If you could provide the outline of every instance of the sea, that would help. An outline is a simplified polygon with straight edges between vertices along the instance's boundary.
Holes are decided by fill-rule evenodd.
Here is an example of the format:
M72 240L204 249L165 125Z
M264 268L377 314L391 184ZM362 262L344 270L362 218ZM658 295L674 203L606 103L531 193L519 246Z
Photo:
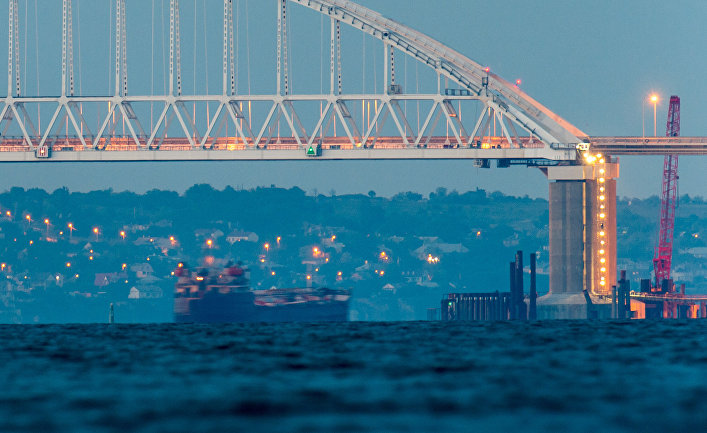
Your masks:
M0 432L480 432L707 432L707 320L683 321L553 321L480 323L446 322L378 322L196 325L190 324L0 325Z

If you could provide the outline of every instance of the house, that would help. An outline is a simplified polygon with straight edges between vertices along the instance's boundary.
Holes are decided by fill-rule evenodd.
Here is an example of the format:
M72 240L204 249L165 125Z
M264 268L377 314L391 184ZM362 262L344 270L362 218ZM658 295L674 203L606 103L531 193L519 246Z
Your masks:
M235 230L230 232L226 238L227 242L232 245L237 242L243 242L241 241L250 242L257 242L259 238L258 235L252 232L246 232L242 230Z
M96 273L94 279L94 286L99 287L104 287L123 279L127 278L127 274L124 272L118 273L114 272L112 273Z
M156 286L143 286L139 287L131 287L128 297L130 299L154 299L163 297L163 293L162 289Z
M415 250L413 251L413 255L425 261L430 253L431 254L438 256L442 254L459 253L465 253L470 251L460 243L455 244L438 242L438 238L422 237L419 239L423 240L423 245Z
M154 271L150 264L146 263L141 263L139 264L135 264L130 266L130 270L136 274L136 277L141 279L153 275Z

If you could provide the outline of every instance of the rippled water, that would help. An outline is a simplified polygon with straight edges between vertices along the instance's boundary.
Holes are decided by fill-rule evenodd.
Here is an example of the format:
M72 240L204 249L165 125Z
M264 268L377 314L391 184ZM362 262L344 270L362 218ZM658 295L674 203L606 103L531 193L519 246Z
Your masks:
M207 431L383 432L492 431L554 432L707 432L707 321L673 322L555 322L482 324L427 322L395 323L186 325L134 325L0 326L0 432L184 432Z

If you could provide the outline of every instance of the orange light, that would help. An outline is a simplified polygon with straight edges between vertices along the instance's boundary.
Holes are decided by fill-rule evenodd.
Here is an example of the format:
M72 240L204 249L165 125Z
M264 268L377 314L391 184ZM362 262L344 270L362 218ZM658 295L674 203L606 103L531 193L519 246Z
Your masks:
M655 104L656 103L657 103L659 99L657 94L652 94L650 97L650 101Z
M307 275L306 278L307 280L311 280L311 275Z
M26 215L26 217L25 218L29 221L31 221L31 216L30 215Z
M519 87L520 87L521 83L522 85L522 81L521 79L517 79L516 82L516 86Z
M68 225L67 225L69 229L73 229L74 228L72 223L68 223Z
M273 276L277 275L276 274L275 271L272 271L271 274Z
M485 67L484 70L484 72L488 74L490 71L490 67Z
M93 228L93 233L98 234L99 230L98 228Z
M67 268L70 268L71 267L71 263L69 262L67 262L66 265Z
M337 273L337 277L338 275L339 277L342 276L342 271L338 271Z
M46 220L45 218L44 223L48 225L49 224L49 220L47 218Z

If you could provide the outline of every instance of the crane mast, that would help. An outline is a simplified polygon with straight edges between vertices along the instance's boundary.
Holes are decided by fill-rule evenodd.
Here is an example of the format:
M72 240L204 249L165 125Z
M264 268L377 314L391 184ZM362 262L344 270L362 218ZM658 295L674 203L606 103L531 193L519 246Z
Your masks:
M658 243L654 253L654 259L655 287L662 291L673 291L670 286L674 225L677 200L678 160L678 155L666 155L664 161L661 206L660 229ZM671 95L666 130L666 137L676 137L680 135L680 97Z

